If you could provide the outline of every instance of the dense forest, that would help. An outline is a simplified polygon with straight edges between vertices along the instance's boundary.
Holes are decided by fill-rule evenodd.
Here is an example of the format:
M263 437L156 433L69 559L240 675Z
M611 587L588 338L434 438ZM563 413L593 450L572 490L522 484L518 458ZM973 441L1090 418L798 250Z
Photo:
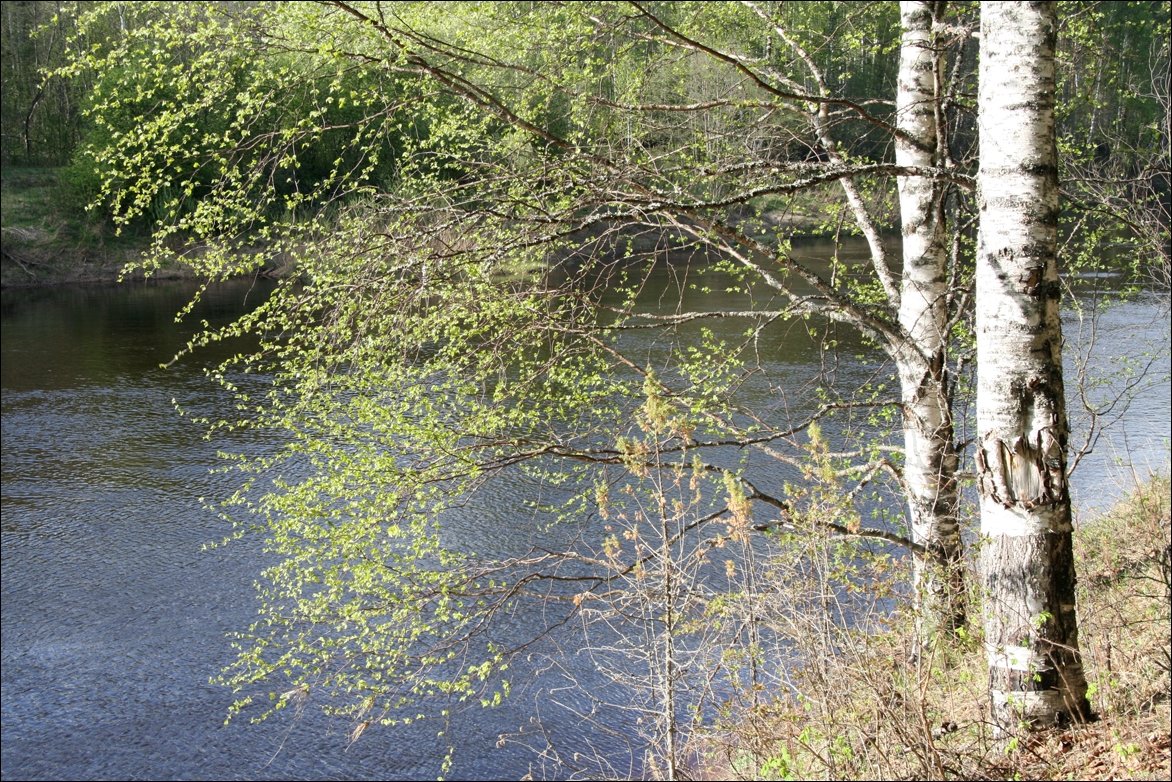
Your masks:
M246 335L251 346L208 373L236 400L233 416L200 422L215 434L259 430L281 444L262 456L228 456L242 488L217 506L238 538L259 536L275 562L258 580L262 617L235 637L236 660L218 675L238 696L232 712L262 719L315 703L346 721L351 743L368 731L429 719L438 700L498 704L513 691L512 670L546 635L575 627L617 686L593 706L638 711L640 774L676 780L710 772L748 777L986 777L1010 742L1096 720L1098 679L1080 649L1068 466L1090 433L1069 431L1061 317L1077 275L1119 278L1118 297L1169 284L1169 19L1166 3L341 2L8 2L2 7L4 196L30 181L54 190L52 219L75 225L74 246L134 237L132 267L147 274L180 268L208 283L252 274L279 278L265 303L227 326L203 330L187 350ZM535 542L524 551L471 550L444 522L481 499L504 475L522 475L537 489L519 505ZM793 327L813 334L825 371L797 396L763 359ZM36 232L15 225L6 207L4 258L34 277ZM559 758L556 774L615 773L611 760L539 745ZM813 262L796 250L807 235L866 249ZM877 357L869 378L844 383L835 367L846 350ZM946 702L949 693L978 666L979 685L964 708ZM549 617L534 631L509 629L518 612Z

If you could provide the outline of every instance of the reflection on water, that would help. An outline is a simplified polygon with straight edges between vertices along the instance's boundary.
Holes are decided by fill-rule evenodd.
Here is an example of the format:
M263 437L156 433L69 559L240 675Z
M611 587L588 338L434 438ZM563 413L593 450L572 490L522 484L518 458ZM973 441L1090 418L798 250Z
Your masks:
M234 477L210 473L218 447L263 448L239 434L235 443L205 442L198 428L175 415L171 399L196 412L211 412L225 401L199 369L218 357L210 352L165 371L158 368L189 338L192 327L172 320L192 291L186 284L4 292L2 342L2 500L3 678L2 773L4 778L433 778L446 745L434 723L368 734L348 748L341 726L308 709L301 718L253 727L241 721L225 728L221 723L232 695L206 680L232 657L224 634L246 627L255 614L252 583L265 559L252 543L206 552L201 547L224 534L220 522L198 500L229 493ZM536 706L523 690L498 710L457 713L445 730L459 741L450 777L519 778L536 759L518 745L496 748L497 735L529 723ZM762 370L744 389L779 416L797 409L811 378L824 369L821 355L800 324L761 336ZM1117 430L1075 476L1076 498L1085 502L1080 486L1094 486L1095 499L1112 474L1112 449L1162 466L1169 432L1169 393L1166 379L1132 405L1127 432ZM536 489L519 482L498 485L475 507L476 518L453 519L454 527L468 526L485 545L507 547L538 534L517 497ZM1153 299L1112 310L1102 322L1094 362L1130 353L1140 339L1167 340L1166 309ZM227 319L264 296L263 288L233 283L210 291L191 322ZM612 740L564 709L542 708L541 715L565 745L606 749ZM849 341L835 374L840 382L857 383L879 370L878 358ZM567 652L561 662L588 680L588 658ZM743 302L720 300L713 307L743 306ZM1165 355L1156 372L1169 372Z

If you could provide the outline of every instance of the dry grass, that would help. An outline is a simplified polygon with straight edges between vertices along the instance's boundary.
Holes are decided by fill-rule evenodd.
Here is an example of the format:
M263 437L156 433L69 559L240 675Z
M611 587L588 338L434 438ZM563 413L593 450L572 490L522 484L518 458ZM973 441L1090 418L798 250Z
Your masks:
M1172 599L1168 478L1157 476L1104 516L1081 526L1075 534L1081 643L1092 703L1100 718L1093 723L1012 736L995 736L986 712L986 674L978 638L965 638L915 654L913 622L902 613L889 614L879 633L837 628L828 643L800 643L801 666L785 674L792 693L741 711L725 725L698 740L696 754L705 758L695 779L1169 779L1172 773L1170 720L1170 658ZM816 628L796 628L791 611L787 618L789 638L799 639Z

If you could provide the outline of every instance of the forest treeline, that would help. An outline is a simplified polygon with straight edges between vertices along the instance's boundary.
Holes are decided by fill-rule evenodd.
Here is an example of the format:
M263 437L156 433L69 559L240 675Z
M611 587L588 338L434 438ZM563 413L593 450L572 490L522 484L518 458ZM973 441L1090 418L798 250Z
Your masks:
M1166 4L1155 2L1075 2L1062 4L1059 62L1059 121L1064 185L1071 201L1089 209L1125 214L1115 232L1145 231L1145 220L1155 219L1165 234L1169 225L1168 52L1169 25ZM86 148L107 142L111 128L97 125L88 114L100 97L122 101L121 123L134 122L136 85L145 74L110 74L63 78L58 71L80 49L133 33L143 17L123 11L109 15L104 25L88 26L83 36L76 35L75 19L94 2L63 3L52 0L17 0L5 3L0 17L2 48L0 59L0 157L5 167L58 168L62 186L61 205L75 213L98 198L101 175ZM868 101L894 92L895 60L890 54L898 47L899 27L893 4L875 13L863 13L846 3L815 3L828 39L812 53L827 75L828 89L851 100ZM298 157L298 175L303 183L321 180L335 157L348 155L346 133L339 131L303 141ZM847 118L847 151L852 158L891 163L895 152L888 137L871 123ZM824 160L824 154L796 134L761 139L778 161ZM976 139L973 115L959 114L949 140L958 159L974 148ZM326 108L328 124L341 128L354 118L355 108L338 104ZM312 90L286 101L280 110L294 116L311 110ZM396 151L392 139L376 179L393 180ZM224 120L211 109L200 120L208 131ZM233 69L247 70L251 63L242 59ZM893 107L876 107L878 117ZM454 166L447 175L461 176ZM394 91L393 82L379 87ZM107 112L105 121L119 122Z

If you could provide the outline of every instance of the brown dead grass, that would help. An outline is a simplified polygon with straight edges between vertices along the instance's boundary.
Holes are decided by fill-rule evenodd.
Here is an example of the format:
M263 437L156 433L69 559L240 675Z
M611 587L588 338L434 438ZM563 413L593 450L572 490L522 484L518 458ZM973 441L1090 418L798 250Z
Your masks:
M696 754L703 757L694 779L942 779L1099 780L1172 778L1172 675L1172 595L1168 477L1158 476L1135 488L1132 495L1104 516L1079 526L1075 534L1081 645L1092 704L1099 717L1095 722L1010 736L996 735L986 713L986 672L977 637L934 647L922 656L909 655L914 636L910 619L896 612L882 633L840 635L836 654L819 658L803 655L808 662L787 674L796 693L744 710L725 731L715 731L698 740Z

